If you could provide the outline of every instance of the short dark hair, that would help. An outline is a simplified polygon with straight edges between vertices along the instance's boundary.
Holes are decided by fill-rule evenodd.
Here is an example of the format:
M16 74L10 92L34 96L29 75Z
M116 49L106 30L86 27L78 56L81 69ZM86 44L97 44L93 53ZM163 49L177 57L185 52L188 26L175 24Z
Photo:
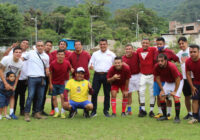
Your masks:
M74 44L78 42L80 42L82 44L80 40L76 40Z
M68 46L68 43L66 41L62 40L61 39L58 43L59 46L61 42L63 42L67 45L65 46Z
M22 39L21 42L26 41L30 42L29 41L29 40L25 38L26 39Z
M16 76L14 72L10 71L6 73L6 78L10 76L12 74L14 74Z
M62 53L62 51L65 55L65 50L58 49L57 52L58 53Z
M133 45L131 44L127 44L126 43L125 48L129 46L131 46L133 49Z
M47 40L45 43L45 44L49 43L53 44L54 43L50 40Z
M22 52L22 48L18 46L13 49L13 54L15 51L16 50L21 50Z
M164 58L164 60L168 60L167 56L163 53L160 53L157 57L157 61L159 57L160 58Z
M122 60L122 57L121 56L117 56L113 59L116 60Z
M146 40L150 41L150 39L148 38L144 38L141 40Z
M200 49L198 45L194 44L190 44L192 45L189 45L189 47L195 49L193 48L197 48L199 50Z
M165 39L163 37L159 37L155 40L157 41L161 41L165 43Z
M187 38L183 36L178 39L178 44L180 41L187 42Z
M107 39L103 38L99 40L101 41L105 41L107 44Z

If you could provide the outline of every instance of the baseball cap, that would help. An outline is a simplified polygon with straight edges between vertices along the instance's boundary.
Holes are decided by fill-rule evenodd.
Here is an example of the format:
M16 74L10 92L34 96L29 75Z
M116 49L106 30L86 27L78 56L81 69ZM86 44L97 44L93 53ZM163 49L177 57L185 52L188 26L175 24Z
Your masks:
M85 71L83 67L78 67L76 70L76 72L84 72L85 74Z

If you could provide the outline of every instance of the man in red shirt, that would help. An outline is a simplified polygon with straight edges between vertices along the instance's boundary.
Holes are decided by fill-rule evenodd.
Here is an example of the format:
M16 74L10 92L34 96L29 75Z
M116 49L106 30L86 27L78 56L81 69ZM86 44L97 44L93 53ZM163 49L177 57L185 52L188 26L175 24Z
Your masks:
M176 55L172 50L168 49L165 43L165 39L162 37L160 37L156 39L156 43L158 51L156 51L154 58L155 63L157 63L157 59L158 55L162 53L166 55L168 59L168 61L170 61L179 62L179 58ZM154 96L157 96L157 103L159 111L159 113L154 117L157 118L158 118L162 116L162 112L160 104L159 96L160 92L160 89L157 83L156 82L155 80L154 83L154 88L153 86L154 92ZM168 119L171 119L171 112L172 102L169 100L167 100L167 113ZM162 81L163 86L164 85L164 81Z
M184 84L182 75L179 71L175 64L172 64L174 63L168 61L168 59L166 55L161 53L162 54L159 54L157 59L158 63L155 65L154 69L154 73L156 81L158 84L161 90L160 93L160 102L163 114L164 115L157 119L159 121L168 120L167 114L166 111L166 99L167 97L170 101L172 96L174 98L175 106L176 117L175 118L174 123L180 123L180 117L179 119L180 109L180 102L179 98L181 97L183 85ZM163 86L161 81L163 81L165 82L164 86Z
M192 123L197 123L198 121L199 102L200 98L200 57L199 46L197 45L190 45L189 47L190 58L186 60L186 65L185 63L186 71L186 76L189 84L191 88L192 96L192 104L193 118L187 123L194 124ZM194 79L192 80L191 74L193 73Z
M121 89L123 96L122 107L122 111L121 116L126 116L125 111L128 100L128 92L129 80L131 76L130 70L129 67L123 64L122 59L121 57L116 57L114 61L114 66L111 67L108 72L107 76L107 80L110 84L111 82L111 102L112 108L113 114L112 112L112 117L116 117L116 100L117 94L119 90L120 89Z
M151 117L155 116L154 115L153 111L155 102L155 98L153 95L153 88L154 78L153 73L154 61L154 57L156 50L156 48L154 47L150 47L150 40L148 39L143 39L142 42L142 48L138 48L137 51L139 59L140 65L140 70L141 76L140 80L139 87L140 103L141 109L138 116L141 117L143 117L147 115L146 111L145 110L145 93L147 84L149 85L150 101L150 109L149 116Z
M77 40L76 42L75 40L75 51L70 55L69 60L70 64L71 64L73 69L73 73L72 74L74 78L75 76L74 70L75 70L79 67L83 67L85 71L85 75L84 76L86 77L83 77L87 80L89 80L89 72L88 65L91 57L89 53L85 51L84 51L82 46L81 41Z
M53 117L57 118L60 115L59 112L57 100L57 95L60 95L61 101L61 106L63 105L64 99L63 94L65 86L66 74L69 74L69 71L71 66L69 62L70 61L65 60L65 51L63 50L58 50L57 53L57 59L53 61L52 62L50 65L50 81L49 88L52 92L53 100L53 104L55 109L55 113ZM65 111L62 106L61 113L61 118L66 118L65 113Z
M122 61L129 66L131 73L131 77L129 82L129 86L128 103L127 114L130 115L132 115L131 107L132 101L132 92L137 91L139 95L139 87L140 77L139 60L138 56L136 52L134 52L133 47L131 44L127 44L125 47L125 54L122 58Z

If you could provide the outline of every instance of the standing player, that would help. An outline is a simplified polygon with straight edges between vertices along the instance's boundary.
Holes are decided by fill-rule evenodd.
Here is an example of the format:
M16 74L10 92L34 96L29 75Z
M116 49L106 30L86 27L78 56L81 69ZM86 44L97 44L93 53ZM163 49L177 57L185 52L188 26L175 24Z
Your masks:
M190 58L186 60L185 66L186 68L186 74L188 82L191 88L192 96L192 104L193 118L187 123L194 124L192 123L197 123L198 121L199 102L200 98L200 57L199 46L197 45L190 45L189 47L190 54ZM194 79L192 80L191 74L193 73Z
M183 118L186 119L190 119L192 117L191 106L191 95L192 95L190 86L186 77L185 67L185 63L187 59L188 59L190 55L189 54L189 49L188 45L187 40L185 37L181 37L178 39L178 43L179 45L181 50L177 53L177 55L179 58L179 60L181 64L181 68L184 81L183 92L183 93L185 97L185 105L188 112L188 114Z
M119 91L120 88L121 90L123 95L122 106L122 111L121 116L126 116L125 112L126 106L128 102L128 92L129 80L131 76L130 68L122 63L122 58L120 57L116 57L114 61L114 66L111 67L108 72L107 77L108 82L111 83L111 102L112 108L113 114L112 112L112 117L116 117L116 100L117 94Z
M131 77L129 82L129 86L128 103L128 108L127 113L128 115L132 115L131 107L132 101L132 92L137 91L139 95L139 88L140 76L139 71L140 73L139 65L139 61L138 56L136 52L134 52L133 47L131 44L127 44L125 47L125 54L122 58L122 61L129 66L131 73Z
M143 117L147 115L146 111L145 110L145 93L147 84L149 85L150 101L150 109L149 116L151 117L155 116L154 115L153 111L155 102L155 98L153 95L153 88L154 78L153 73L154 61L154 57L156 50L156 48L154 47L150 47L150 40L148 39L143 39L142 42L142 48L138 48L137 51L139 57L140 65L141 78L140 79L139 87L140 103L141 109L138 116L141 117Z
M155 78L161 90L160 95L160 103L162 108L163 116L157 119L159 121L168 120L167 114L166 111L166 97L168 97L168 99L174 98L175 106L176 117L175 118L174 123L180 123L180 117L179 119L180 109L180 99L182 91L184 81L181 79L183 79L181 74L178 70L176 66L176 65L171 62L169 62L167 57L166 55L161 53L162 54L159 54L157 59L158 63L155 65L154 70ZM164 86L163 86L161 81L163 81L165 82Z

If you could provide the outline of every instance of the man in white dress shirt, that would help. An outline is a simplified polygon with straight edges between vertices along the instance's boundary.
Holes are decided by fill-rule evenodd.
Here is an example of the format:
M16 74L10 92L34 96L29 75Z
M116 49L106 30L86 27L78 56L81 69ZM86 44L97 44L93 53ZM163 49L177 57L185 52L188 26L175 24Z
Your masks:
M110 117L109 113L110 103L110 93L111 87L109 83L107 82L107 78L106 78L108 70L109 70L113 63L116 56L115 54L108 49L108 43L106 39L101 39L99 43L100 48L101 49L95 52L94 52L90 60L89 64L89 68L94 70L95 71L93 79L93 83L92 85L94 90L94 94L92 96L92 102L94 107L92 113L91 112L91 117L93 117L97 115L97 97L102 84L103 84L104 98L104 108L103 112L106 117Z

